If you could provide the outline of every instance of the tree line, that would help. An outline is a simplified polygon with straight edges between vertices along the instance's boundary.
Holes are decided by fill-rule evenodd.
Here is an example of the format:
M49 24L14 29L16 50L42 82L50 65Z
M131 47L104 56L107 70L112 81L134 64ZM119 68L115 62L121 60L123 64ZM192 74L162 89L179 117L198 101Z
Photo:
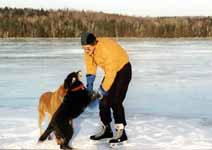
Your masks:
M65 9L51 10L37 9L23 8L25 9L11 8L6 7L4 8L0 8L0 38L15 37L79 37L83 31L89 31L94 33L98 36L123 37L166 37L170 38L187 37L212 37L212 17L199 17L201 16L193 17L140 17L130 16L115 14L110 14L101 12L85 11L80 11Z

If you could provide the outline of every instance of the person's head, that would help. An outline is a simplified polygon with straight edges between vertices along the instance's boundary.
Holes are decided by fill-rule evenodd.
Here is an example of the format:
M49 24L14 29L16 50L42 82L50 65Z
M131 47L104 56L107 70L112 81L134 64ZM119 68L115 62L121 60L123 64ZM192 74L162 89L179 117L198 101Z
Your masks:
M95 35L89 32L83 32L81 36L81 43L82 47L85 51L87 53L90 55L92 55L95 49L96 43L97 43Z

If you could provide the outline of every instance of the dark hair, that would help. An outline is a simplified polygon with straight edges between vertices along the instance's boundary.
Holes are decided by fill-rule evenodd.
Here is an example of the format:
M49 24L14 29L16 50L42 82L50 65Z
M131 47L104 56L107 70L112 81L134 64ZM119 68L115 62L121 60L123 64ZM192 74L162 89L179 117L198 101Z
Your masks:
M95 45L97 41L96 42L96 38L95 35L89 32L83 32L81 36L81 45Z

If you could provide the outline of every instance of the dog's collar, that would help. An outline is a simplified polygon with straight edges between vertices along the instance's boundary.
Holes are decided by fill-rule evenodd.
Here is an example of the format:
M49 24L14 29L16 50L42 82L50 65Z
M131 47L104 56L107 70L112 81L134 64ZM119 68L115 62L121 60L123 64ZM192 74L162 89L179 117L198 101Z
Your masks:
M73 92L80 90L84 90L85 88L83 84L82 84L70 90Z

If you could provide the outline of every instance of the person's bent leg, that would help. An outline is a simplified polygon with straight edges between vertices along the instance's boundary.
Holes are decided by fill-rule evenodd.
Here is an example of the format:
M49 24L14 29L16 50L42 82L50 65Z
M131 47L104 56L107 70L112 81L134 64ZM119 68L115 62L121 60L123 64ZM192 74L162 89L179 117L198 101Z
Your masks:
M113 132L112 132L110 124L112 120L111 115L111 113L110 106L106 103L106 99L104 99L100 101L99 105L100 113L99 113L101 121L102 121L103 125L101 127L100 131L94 135L93 135L89 138L92 140L99 140L107 138L112 138L113 136Z

